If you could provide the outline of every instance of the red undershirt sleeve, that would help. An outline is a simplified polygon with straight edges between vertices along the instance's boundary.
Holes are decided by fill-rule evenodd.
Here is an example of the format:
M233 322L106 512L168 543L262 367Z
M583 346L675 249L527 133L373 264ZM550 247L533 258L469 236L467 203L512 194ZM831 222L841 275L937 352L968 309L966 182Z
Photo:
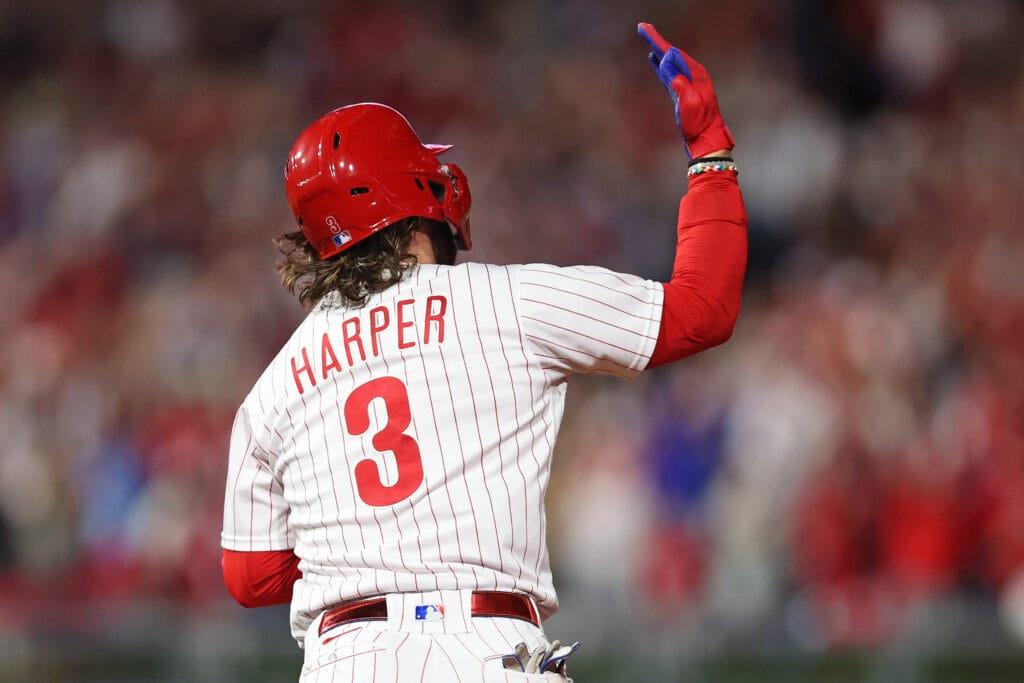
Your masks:
M664 302L659 335L647 369L678 360L724 342L731 336L739 312L742 287L747 258L747 217L736 175L730 172L712 172L695 176L690 181L689 192L681 199L677 228L677 244L673 272L670 282L664 284Z
M292 550L240 552L224 549L222 556L222 567L225 584L230 594L244 607L259 607L287 603L291 600L294 581L302 577L298 566L299 560Z

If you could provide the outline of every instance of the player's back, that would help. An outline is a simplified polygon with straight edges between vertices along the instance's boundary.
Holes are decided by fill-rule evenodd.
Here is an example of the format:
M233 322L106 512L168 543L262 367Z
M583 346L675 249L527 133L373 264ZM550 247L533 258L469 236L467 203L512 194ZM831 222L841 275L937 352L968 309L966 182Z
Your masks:
M297 601L313 612L326 605L365 595L450 588L523 591L554 607L547 564L542 503L548 479L549 460L562 405L562 388L546 386L544 373L523 342L516 309L518 269L466 264L457 267L421 266L399 284L373 296L361 309L350 309L326 300L312 311L254 389L256 407L263 396L266 449L276 454L273 467L283 485L296 552L303 561L303 579L296 586Z
M604 372L632 378L645 367L655 340L662 290L657 283L595 267L559 268L547 265L493 266L469 263L456 266L418 265L401 281L355 309L338 305L333 297L317 304L269 366L240 409L232 435L234 497L226 501L224 545L235 550L295 550L303 570L293 595L293 633L298 634L325 607L363 596L444 589L513 591L533 595L543 615L558 608L548 567L543 506L551 458L564 403L565 380L572 372Z

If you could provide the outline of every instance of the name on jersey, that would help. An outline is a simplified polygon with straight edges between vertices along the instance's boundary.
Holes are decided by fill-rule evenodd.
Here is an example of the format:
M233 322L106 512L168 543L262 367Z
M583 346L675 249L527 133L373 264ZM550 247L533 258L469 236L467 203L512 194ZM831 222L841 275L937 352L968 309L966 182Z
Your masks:
M302 347L298 356L291 356L291 368L296 387L301 395L308 387L315 387L319 381L328 379L331 373L340 372L372 357L379 357L383 351L385 343L392 344L401 350L423 345L443 343L445 338L445 318L448 308L447 297L440 295L430 295L420 304L412 297L372 308L363 316L355 316L344 319L335 331L323 333L317 348ZM313 364L318 358L320 362L318 367Z

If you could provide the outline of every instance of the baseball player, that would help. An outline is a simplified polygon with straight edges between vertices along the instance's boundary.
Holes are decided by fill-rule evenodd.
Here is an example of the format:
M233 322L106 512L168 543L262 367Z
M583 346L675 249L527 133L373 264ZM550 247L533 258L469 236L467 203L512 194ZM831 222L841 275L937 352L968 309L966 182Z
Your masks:
M627 378L726 341L735 325L746 262L746 216L732 159L733 138L722 120L711 81L702 65L668 43L647 23L638 32L651 45L650 60L675 104L676 119L691 158L689 191L680 203L674 273L666 284L590 266L454 264L457 249L470 250L470 192L464 172L439 158L449 146L423 145L401 114L381 104L360 103L330 112L301 133L287 159L284 184L299 230L280 239L282 281L311 311L259 379L238 410L231 437L222 539L224 580L235 599L249 607L291 602L291 632L305 652L300 681L566 681L565 660L577 646L547 640L541 622L558 609L546 547L544 498L568 380L573 373L605 373Z

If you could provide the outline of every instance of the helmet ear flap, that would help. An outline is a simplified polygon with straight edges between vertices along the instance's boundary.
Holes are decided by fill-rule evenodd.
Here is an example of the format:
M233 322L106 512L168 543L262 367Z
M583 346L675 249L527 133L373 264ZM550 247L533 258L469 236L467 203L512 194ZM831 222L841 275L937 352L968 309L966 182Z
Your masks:
M469 216L472 201L467 178L464 172L454 163L441 164L441 171L447 178L447 186L442 203L442 211L447 221L456 229L456 240L460 249L467 250L471 248L471 243Z

